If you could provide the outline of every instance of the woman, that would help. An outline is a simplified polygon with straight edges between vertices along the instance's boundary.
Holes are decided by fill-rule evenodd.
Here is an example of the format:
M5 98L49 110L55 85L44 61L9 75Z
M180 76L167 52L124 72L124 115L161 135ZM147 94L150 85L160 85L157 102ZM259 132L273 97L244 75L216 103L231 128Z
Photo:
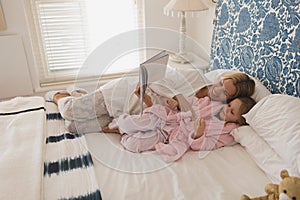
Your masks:
M125 112L131 114L136 114L140 113L140 102L138 96L133 93L139 93L133 89L128 89L128 91L119 90L116 88L127 86L130 81L122 79L118 82L108 83L114 87L102 87L91 93L87 93L83 90L75 88L76 89L65 91L52 91L47 93L45 97L47 101L52 101L58 105L58 109L65 121L67 130L74 133L76 132L80 133L97 132L102 131L113 119ZM196 95L196 97L201 98L206 96L215 101L224 101L243 96L250 96L254 93L255 87L255 83L246 73L236 72L229 74L223 77L217 82L211 85L204 75L197 72L197 70L178 70L176 69L167 74L163 80L156 82L150 84L146 91L151 99L151 103L165 105L167 99L172 98L178 94L182 94L186 96Z

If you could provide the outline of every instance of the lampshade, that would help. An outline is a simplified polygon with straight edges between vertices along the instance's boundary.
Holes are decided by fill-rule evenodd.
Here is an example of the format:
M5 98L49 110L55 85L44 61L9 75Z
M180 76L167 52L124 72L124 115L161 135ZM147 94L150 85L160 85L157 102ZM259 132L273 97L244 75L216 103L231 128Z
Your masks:
M200 0L172 0L164 7L164 11L167 13L170 11L189 11L191 12L196 11L200 11L209 9L209 7L204 3Z

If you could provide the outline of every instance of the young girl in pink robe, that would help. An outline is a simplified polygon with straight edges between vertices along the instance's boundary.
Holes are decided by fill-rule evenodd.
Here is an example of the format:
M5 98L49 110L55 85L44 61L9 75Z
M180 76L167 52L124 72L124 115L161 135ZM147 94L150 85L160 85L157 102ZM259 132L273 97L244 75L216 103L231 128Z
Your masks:
M245 125L246 123L242 115L248 112L255 103L253 99L247 97L237 98L226 104L219 102L211 101L209 97L199 98L193 96L186 99L190 106L190 110L182 111L178 110L179 102L173 99L169 99L166 106L156 104L150 107L146 108L142 115L135 115L123 114L113 121L109 126L110 129L116 129L122 134L121 143L126 149L132 152L140 152L152 150L156 150L166 162L171 162L179 159L187 150L211 150L231 144L234 140L230 134L231 130L241 125Z

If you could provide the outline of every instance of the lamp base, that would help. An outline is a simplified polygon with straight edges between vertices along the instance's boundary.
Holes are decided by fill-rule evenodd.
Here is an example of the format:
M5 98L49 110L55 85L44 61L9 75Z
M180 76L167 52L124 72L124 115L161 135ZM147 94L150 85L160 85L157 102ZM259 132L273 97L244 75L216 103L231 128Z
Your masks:
M184 64L190 63L191 61L187 59L186 54L170 54L170 57L169 58L171 61L179 63Z

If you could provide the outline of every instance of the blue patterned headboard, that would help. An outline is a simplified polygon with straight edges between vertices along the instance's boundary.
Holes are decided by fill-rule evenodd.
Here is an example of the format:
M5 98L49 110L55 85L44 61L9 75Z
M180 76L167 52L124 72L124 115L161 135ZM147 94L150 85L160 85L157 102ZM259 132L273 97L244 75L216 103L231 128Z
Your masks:
M216 17L212 42L211 61L210 65L211 69L235 69L244 72L257 78L273 93L281 93L300 97L300 5L300 0L219 0L216 10Z

